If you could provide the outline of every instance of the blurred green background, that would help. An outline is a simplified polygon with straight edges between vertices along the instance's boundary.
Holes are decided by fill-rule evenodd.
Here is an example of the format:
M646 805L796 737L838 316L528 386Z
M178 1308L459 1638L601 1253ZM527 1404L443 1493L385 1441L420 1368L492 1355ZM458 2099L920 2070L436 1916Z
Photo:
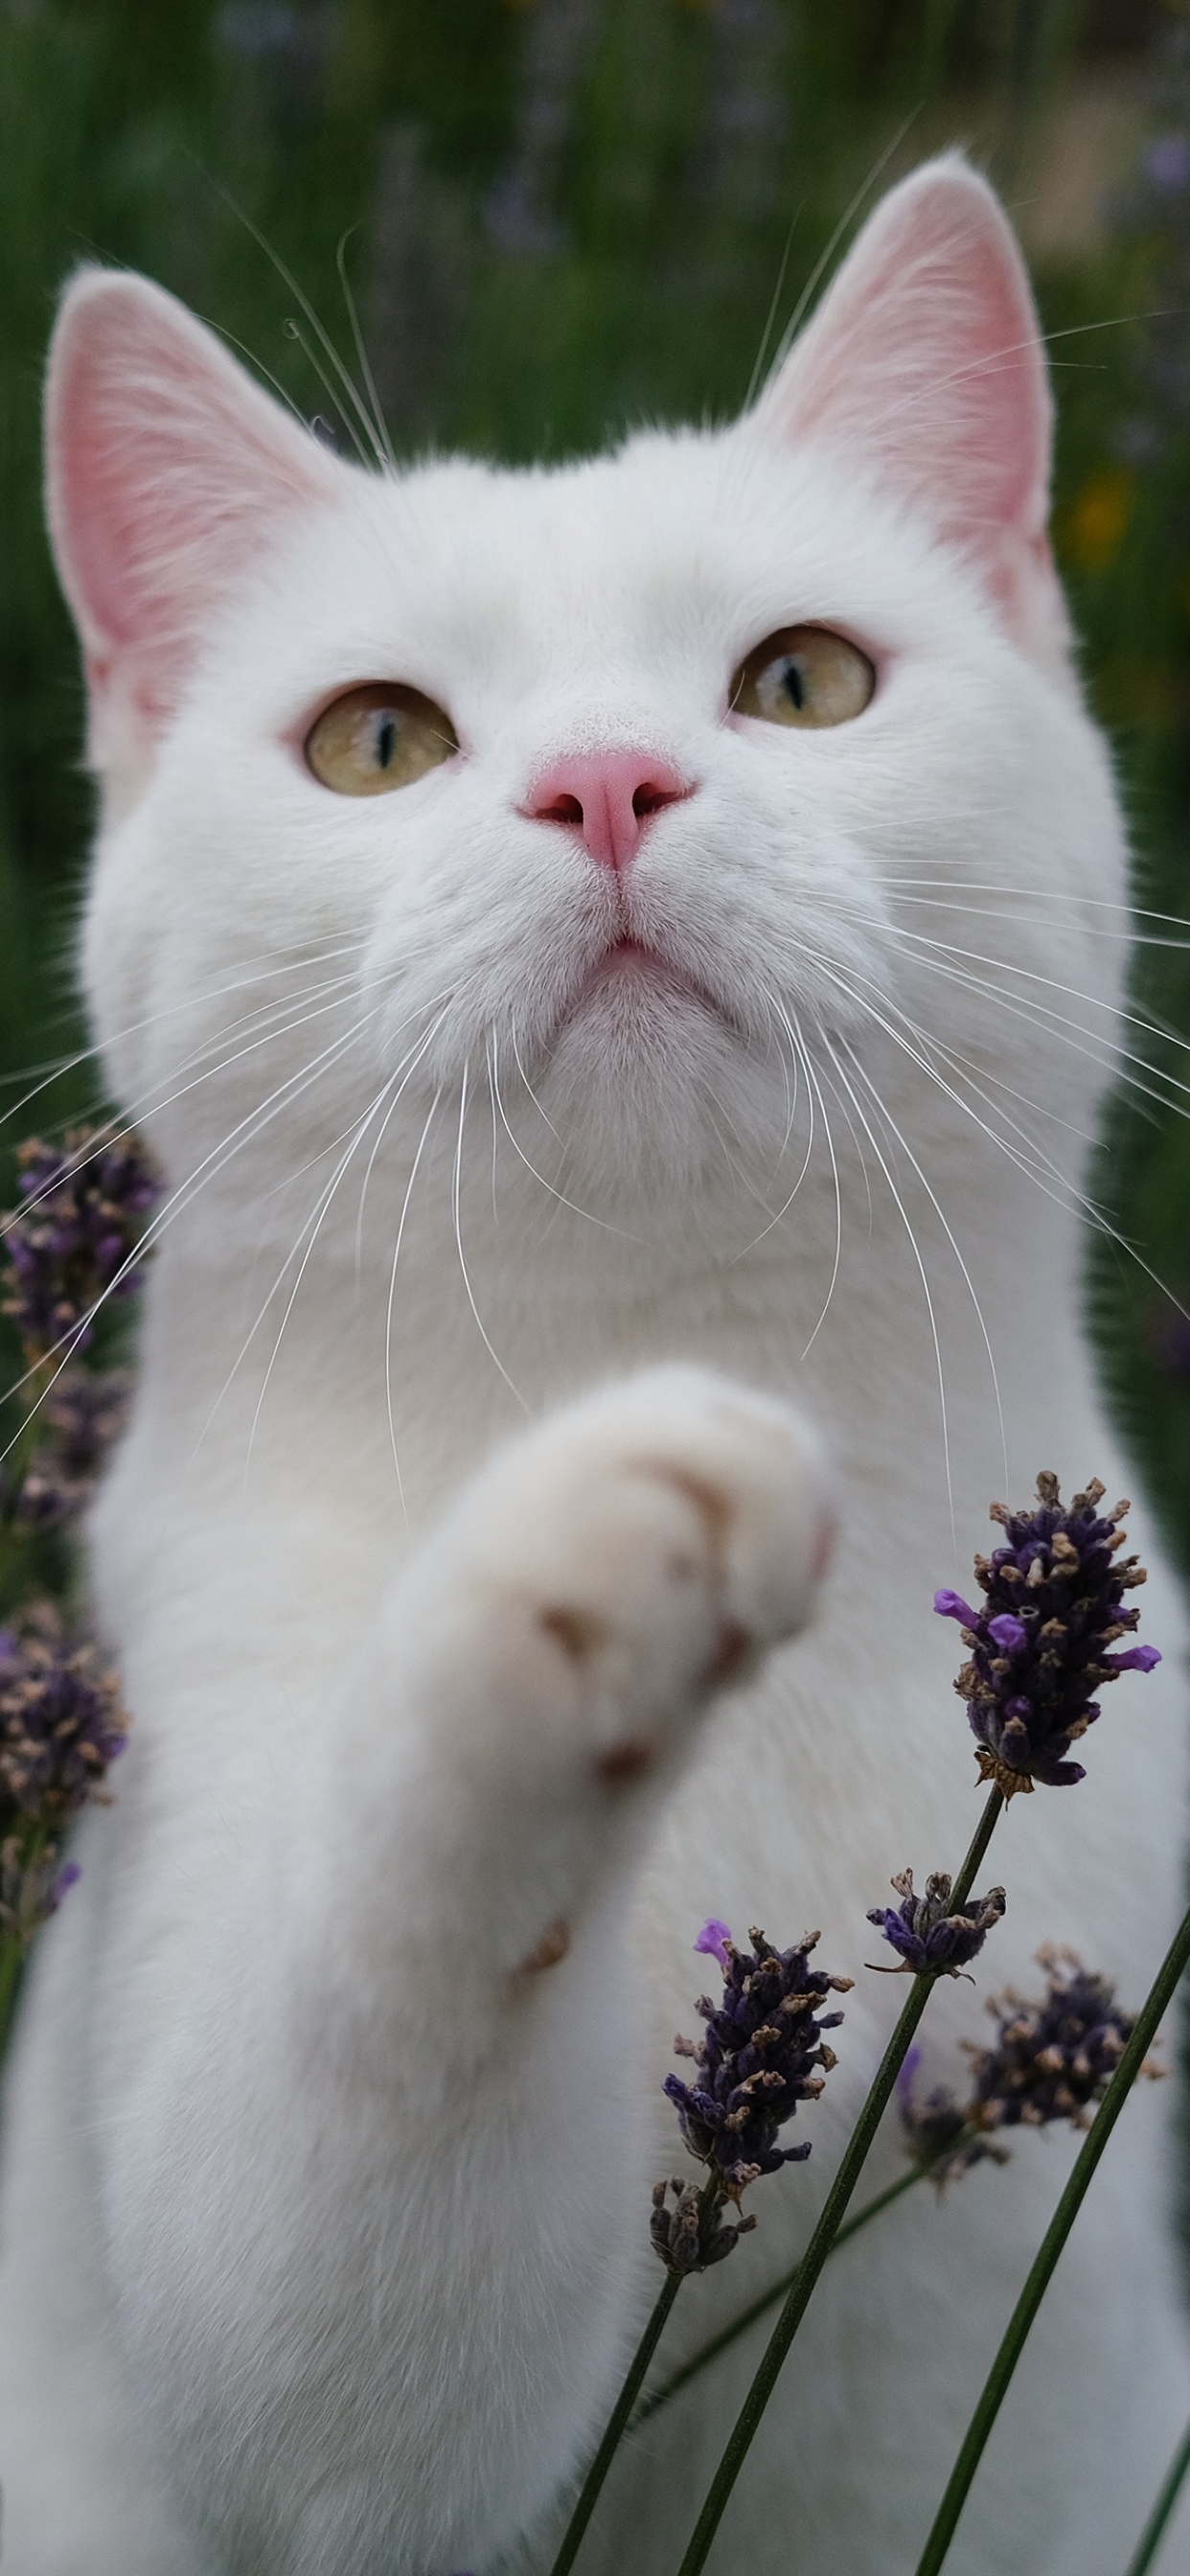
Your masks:
M1190 1570L1190 1321L1190 1051L1190 930L1190 664L1190 12L1151 0L442 0L439 0L0 0L0 1074L65 1053L77 1035L68 962L89 814L75 653L40 529L39 374L58 284L82 257L145 267L226 332L310 414L336 421L294 293L262 246L263 236L348 355L352 332L336 262L340 244L394 442L409 450L431 438L514 459L578 449L641 417L728 415L745 397L774 298L778 332L881 156L878 187L945 142L964 142L1004 191L1030 254L1062 406L1054 525L1095 704L1116 745L1138 846L1138 899L1152 911L1137 973L1135 1051L1152 1068L1112 1114L1095 1186L1114 1227L1139 1256L1099 1243L1090 1287L1122 1415ZM83 1073L59 1084L37 1116L48 1125L93 1100Z

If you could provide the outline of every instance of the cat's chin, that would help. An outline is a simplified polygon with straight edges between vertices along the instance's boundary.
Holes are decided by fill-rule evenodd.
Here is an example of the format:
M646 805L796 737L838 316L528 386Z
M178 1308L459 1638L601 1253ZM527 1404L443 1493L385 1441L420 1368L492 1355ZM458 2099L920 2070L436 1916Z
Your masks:
M533 1087L563 1146L563 1186L597 1198L603 1209L645 1205L655 1217L664 1209L721 1195L727 1175L723 1135L734 1135L738 1154L754 1149L758 1168L769 1165L788 1126L787 1095L771 1057L759 1055L707 992L648 950L632 948L628 955L614 950L586 979L539 1056Z

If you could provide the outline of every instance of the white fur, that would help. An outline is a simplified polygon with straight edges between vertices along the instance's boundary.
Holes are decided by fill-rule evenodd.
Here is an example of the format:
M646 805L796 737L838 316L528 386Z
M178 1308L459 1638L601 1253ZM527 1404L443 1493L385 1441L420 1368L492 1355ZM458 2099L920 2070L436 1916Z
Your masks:
M822 2196L902 1992L861 1968L891 1870L955 1867L978 1812L951 1631L930 1614L933 1586L965 1578L994 1493L1026 1498L1038 1466L1128 1489L1080 1327L1083 1164L1116 1045L1126 860L1109 767L1060 649L1060 602L1038 549L1036 472L992 533L935 526L914 479L829 433L788 441L778 397L728 431L639 437L614 456L545 474L430 463L396 480L292 458L298 434L275 427L286 505L213 523L168 591L177 459L127 465L162 550L163 678L153 677L154 585L132 651L57 487L58 548L90 658L107 803L86 930L85 977L111 1083L158 1149L173 1190L147 1292L137 1413L93 1520L94 1581L136 1720L113 1808L86 1821L82 1883L40 1943L9 2092L0 2297L0 2435L6 2576L447 2576L548 2544L656 2280L647 2195L677 2143L659 2085L703 1979L690 1942L709 1912L787 1942L820 1923L826 1965L857 1976L806 2166L756 2188L757 2234L678 2306L675 2358L790 2261ZM1016 2144L1011 2169L910 2198L831 2264L725 2522L714 2565L728 2576L906 2576L989 2357L1074 2150L1066 2134ZM961 2527L954 2576L1115 2576L1190 2403L1190 2365L1173 2267L1169 2084L1130 2105L1046 2305ZM988 1864L1010 1895L978 1982L1029 1982L1039 1939L1069 1940L1138 2001L1178 1914L1186 1782L1181 1607L1138 1508L1161 1672L1108 1693L1080 1789L1016 1801ZM673 2567L758 2347L754 2336L626 2453L585 2549L589 2569ZM302 766L303 727L339 687L404 678L449 706L463 755L391 797L333 797ZM548 758L628 741L675 763L698 792L656 816L624 881L517 807ZM731 669L765 633L802 617L838 625L877 661L878 694L855 724L791 733L726 714ZM132 326L217 376L224 444L230 365L152 288L92 276L74 289L63 342ZM842 1536L820 1621L800 1643L831 1500L795 1400L833 1453ZM623 926L672 959L677 980L583 980ZM980 2020L970 1987L946 1987L924 2025L936 2074ZM715 1654L741 1630L764 1665L713 1713ZM951 163L908 184L941 190L1001 226L979 182ZM562 1921L570 1951L550 1968L523 1964ZM864 2186L897 2170L890 2135Z

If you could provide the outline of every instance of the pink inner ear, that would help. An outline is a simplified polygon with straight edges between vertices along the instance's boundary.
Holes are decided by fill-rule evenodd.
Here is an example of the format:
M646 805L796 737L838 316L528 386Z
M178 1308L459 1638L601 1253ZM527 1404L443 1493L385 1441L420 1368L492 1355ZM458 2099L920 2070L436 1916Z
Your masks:
M79 629L93 690L101 692L116 671L147 715L161 715L173 705L205 622L289 512L334 497L338 468L240 369L211 334L162 291L141 278L93 270L76 278L65 298L51 353L47 392L47 478L49 517L59 571Z
M943 535L977 558L998 594L1008 597L1045 542L1052 410L1034 305L1015 239L990 188L959 159L949 158L923 169L888 195L866 227L821 306L758 405L757 421L792 439L819 440L922 508Z

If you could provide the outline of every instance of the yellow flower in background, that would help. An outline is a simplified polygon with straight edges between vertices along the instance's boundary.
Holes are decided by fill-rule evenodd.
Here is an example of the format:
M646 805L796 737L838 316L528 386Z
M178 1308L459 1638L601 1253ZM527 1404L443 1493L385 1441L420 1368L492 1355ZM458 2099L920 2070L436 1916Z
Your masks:
M1071 503L1058 514L1055 524L1055 539L1059 555L1080 570L1094 573L1104 569L1115 556L1131 518L1135 499L1135 476L1121 465L1100 467L1090 474Z

